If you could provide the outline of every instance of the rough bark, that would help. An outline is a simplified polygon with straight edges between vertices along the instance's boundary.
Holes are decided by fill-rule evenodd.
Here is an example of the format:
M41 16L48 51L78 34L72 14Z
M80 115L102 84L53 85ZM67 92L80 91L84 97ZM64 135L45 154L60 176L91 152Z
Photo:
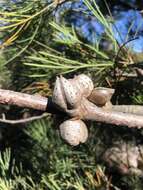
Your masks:
M98 107L94 104L85 99L82 100L80 107L75 110L67 110L67 114L71 117L78 117L84 120L89 120L107 123L117 125L132 127L142 128L143 126L143 116L139 115L132 114L119 112L112 110L114 111L107 111L103 109ZM4 90L0 89L0 103L2 104L15 105L22 107L32 108L37 110L46 111L50 113L56 113L54 114L60 113L64 113L60 111L52 101L51 98L48 98L37 95L32 95L16 92L15 92L8 90Z
M16 105L20 107L30 108L40 110L45 111L47 107L48 99L39 95L31 95L23 93L11 91L10 90L6 90L0 89L0 103L3 104L12 105Z

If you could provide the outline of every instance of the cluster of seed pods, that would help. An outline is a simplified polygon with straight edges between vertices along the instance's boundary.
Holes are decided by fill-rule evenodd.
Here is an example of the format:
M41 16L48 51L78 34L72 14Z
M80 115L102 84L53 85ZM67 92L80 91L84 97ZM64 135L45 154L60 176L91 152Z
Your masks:
M57 105L59 109L66 112L69 110L73 110L79 108L77 107L81 105L83 97L84 98L86 98L93 103L98 106L105 106L110 100L114 92L114 90L113 89L98 87L100 88L94 88L93 82L92 81L88 76L84 74L79 74L81 75L76 76L72 79L67 79L62 76L58 77L57 78L56 80L52 98L53 102ZM88 136L88 130L86 124L79 118L72 118L70 119L65 121L59 126L61 136L67 143L73 146L80 145L78 144L83 143L87 140Z

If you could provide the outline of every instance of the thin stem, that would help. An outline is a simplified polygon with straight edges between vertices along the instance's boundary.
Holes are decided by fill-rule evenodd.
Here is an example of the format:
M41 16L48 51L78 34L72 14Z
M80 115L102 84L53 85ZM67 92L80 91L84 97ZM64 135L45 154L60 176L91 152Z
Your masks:
M15 120L11 120L4 118L0 118L0 122L13 125L19 124L26 123L34 121L48 117L50 115L47 113L43 113L43 114L36 116L34 116L27 118Z

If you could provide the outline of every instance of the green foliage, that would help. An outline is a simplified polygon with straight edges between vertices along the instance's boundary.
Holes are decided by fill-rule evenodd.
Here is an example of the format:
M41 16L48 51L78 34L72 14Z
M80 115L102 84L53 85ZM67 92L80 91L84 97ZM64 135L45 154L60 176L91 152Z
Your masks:
M140 94L134 97L133 98L134 103L135 101L135 104L139 104L142 105L143 103L143 95L139 93Z
M47 189L53 190L68 189L83 190L87 187L91 189L95 189L99 187L105 186L107 182L103 181L104 170L101 166L96 166L95 156L91 154L89 147L84 145L80 146L80 148L72 148L64 143L60 138L58 134L54 131L52 122L47 120L39 120L38 122L34 122L28 125L26 129L24 129L26 135L28 135L28 138L24 140L25 147L19 147L20 149L14 151L15 157L13 160L13 150L8 149L4 152L0 154L0 190L18 190L19 188L25 190L42 190ZM18 161L18 157L20 161L19 167L18 168L15 159ZM87 155L91 157L89 157L88 159Z
M101 72L102 74L113 67L114 63L110 58L110 56L109 52L104 52L100 49L99 44L101 39L97 42L95 46L86 43L81 41L73 27L70 28L65 26L60 26L54 22L53 22L49 24L53 29L54 33L53 34L53 43L57 42L56 43L58 47L66 47L68 51L67 55L65 49L63 54L60 49L60 51L54 51L54 49L50 49L47 45L42 51L37 52L36 50L36 54L31 56L28 56L24 64L32 67L35 68L35 72L40 73L38 76L38 74L30 75L33 77L37 76L38 77L46 76L46 74L48 75L49 70L54 71L55 75L57 73L65 73L81 71L90 71L90 73L95 72L98 76ZM118 45L114 37L110 23L107 20L101 12L95 1L94 2L95 9L89 1L85 1L86 5L95 17L98 20L102 23L106 30L105 31L105 35L107 40L111 41L113 48L113 54L116 54L118 47ZM75 52L74 61L73 58L73 54L72 52ZM71 52L71 57L70 55L69 51L70 52Z
M102 152L104 152L105 146L110 146L104 144L105 141L109 143L109 139L113 138L113 141L119 137L119 129L117 129L116 133L117 134L113 133L113 129L109 127L108 129L100 126L94 126L94 125L90 128L89 139L87 143L79 146L80 147L71 147L63 142L60 137L57 130L54 126L53 122L49 118L28 124L27 128L24 128L24 132L27 136L27 138L24 138L24 144L22 147L20 141L22 140L20 136L19 141L20 145L14 152L14 159L20 162L19 168L13 158L10 150L6 150L5 152L0 154L0 182L0 186L2 190L7 189L13 189L18 190L20 187L24 190L43 190L47 189L54 190L67 189L80 190L89 189L94 190L105 189L109 184L113 189L118 190L118 189L110 180L110 175L108 179L105 173L105 168L101 165L97 165L96 155L102 155ZM123 178L119 177L115 184L118 186L128 187L130 189L136 188L141 189L142 185L142 181L139 177L131 176L123 176Z
M110 41L111 39L112 44L114 48L113 48L115 52L116 52L118 45L113 33L111 24L107 18L105 18L105 16L103 14L100 10L98 5L97 4L95 0L92 1L84 0L84 2L88 8L98 21L104 26L106 31L105 30L105 35L106 35L108 40Z
M1 50L0 55L0 88L8 88L8 87L10 84L10 76L11 76L10 72L6 66L5 65L5 61L6 61L2 52Z
M5 152L1 153L0 154L0 190L14 190L19 188L20 186L24 190L28 189L25 187L27 186L28 188L28 184L26 185L26 179L25 177L20 176L20 172L16 165L15 164L14 160L11 160L11 151L10 149L6 149Z
M72 58L71 57L63 56L63 54L59 52L53 52L55 53L46 50L40 51L39 50L38 55L36 52L36 56L30 56L26 59L33 62L31 63L23 63L26 65L34 67L43 69L45 72L50 70L54 70L57 73L65 73L74 72L78 70L90 70L90 68L97 72L97 75L107 69L113 66L113 62L109 60L107 59L109 59L108 55L100 50L99 51L98 43L96 47L87 44L80 41L76 35L75 31L73 30L70 32L68 28L59 26L55 23L51 23L51 24L57 32L55 35L55 41L58 43L66 45L70 48L72 49L73 47L74 46L80 49L81 47L81 50L84 46L90 55L92 51L96 57L96 54L102 57L103 59L98 60L93 60L92 56L88 56L88 58L83 58L83 62L81 62L81 57L79 57L79 60L72 60ZM81 51L81 55L82 57L82 53ZM45 73L44 76L46 75Z

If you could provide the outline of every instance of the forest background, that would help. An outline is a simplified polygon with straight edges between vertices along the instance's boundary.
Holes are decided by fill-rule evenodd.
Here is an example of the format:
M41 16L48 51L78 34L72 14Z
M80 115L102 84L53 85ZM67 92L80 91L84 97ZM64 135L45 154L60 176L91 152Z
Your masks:
M94 81L95 86L101 86L115 88L116 92L112 100L113 104L143 104L142 81L142 76L136 73L136 69L142 69L143 55L143 5L142 1L136 0L131 0L127 1L123 0L115 1L106 0L62 1L35 0L31 1L27 0L0 0L0 88L7 89L32 94L36 93L47 97L52 94L54 83L57 75L61 74L68 78L80 73L84 73L91 77ZM125 127L118 128L111 125L92 122L88 123L90 129L88 141L76 147L72 147L66 144L60 137L57 127L57 120L61 120L49 115L47 118L32 122L14 125L0 123L0 190L19 189L45 190L75 189L81 190L88 189L142 189L143 182L141 177L134 174L124 175L117 170L111 170L102 160L102 155L105 150L110 147L116 142L121 142L136 143L142 145L142 130L132 129ZM13 106L2 106L1 104L0 109L1 116L5 115L9 119L16 119L25 118L41 114L39 111L24 109Z

